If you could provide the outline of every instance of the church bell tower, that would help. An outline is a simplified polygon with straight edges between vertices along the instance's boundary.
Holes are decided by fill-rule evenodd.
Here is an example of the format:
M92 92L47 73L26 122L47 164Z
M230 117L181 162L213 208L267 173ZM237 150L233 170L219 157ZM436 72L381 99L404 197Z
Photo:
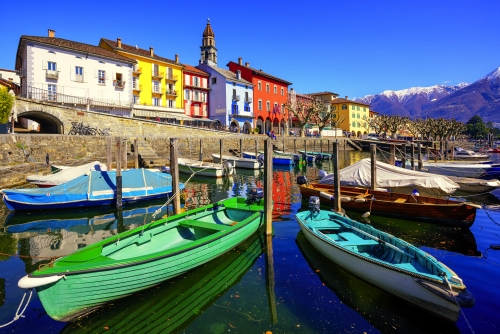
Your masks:
M200 64L207 64L210 66L217 67L217 50L215 46L215 36L211 27L210 23L210 19L208 19L207 24L203 33L202 46L200 47L201 53Z

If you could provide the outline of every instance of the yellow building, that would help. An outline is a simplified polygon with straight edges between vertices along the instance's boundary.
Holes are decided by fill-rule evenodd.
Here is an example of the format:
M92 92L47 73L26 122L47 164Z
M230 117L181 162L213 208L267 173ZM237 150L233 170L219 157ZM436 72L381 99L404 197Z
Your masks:
M371 132L369 120L370 116L369 105L362 103L349 100L347 98L336 98L330 101L332 110L334 115L332 121L338 120L339 118L343 118L344 120L338 124L338 128L340 128L344 131L350 132L352 136L360 137L363 134L367 134Z
M102 38L99 43L99 47L115 52L123 56L131 58L137 61L132 74L131 85L133 92L133 113L135 117L144 117L154 119L158 117L163 121L168 119L168 121L189 119L184 113L183 82L183 72L184 66L180 64L178 55L175 55L175 60L171 60L154 54L154 50L151 46L149 50L143 49L122 43L121 38L114 41ZM126 80L129 78L124 78L121 80Z

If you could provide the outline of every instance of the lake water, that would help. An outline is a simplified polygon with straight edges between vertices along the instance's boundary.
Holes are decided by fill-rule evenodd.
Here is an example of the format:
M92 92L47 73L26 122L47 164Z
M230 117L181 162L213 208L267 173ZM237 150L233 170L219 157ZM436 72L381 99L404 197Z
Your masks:
M319 164L296 167L290 170L274 170L273 193L274 206L273 217L272 257L269 257L269 241L265 236L256 234L240 246L207 264L153 288L117 301L73 322L65 323L54 321L45 312L35 292L22 318L6 327L0 328L0 332L87 333L122 332L153 333L267 333L424 333L498 333L500 329L500 287L500 252L489 247L500 242L500 212L495 205L499 203L500 193L479 197L479 201L490 206L477 212L476 220L469 230L409 221L370 216L371 225L409 241L434 256L455 271L463 280L476 299L474 307L463 310L456 324L445 323L370 285L335 265L315 250L303 236L293 214L306 207L295 181L297 175L306 175L310 181L316 178L319 169L332 170L330 161ZM130 229L150 221L152 215L165 201L155 201L123 208L123 215L119 216L112 210L90 210L53 213L12 213L0 221L7 221L0 231L0 325L12 320L25 291L16 286L19 279L53 257L61 256L123 230ZM246 194L253 186L263 184L262 172L238 170L232 178L223 180L192 178L186 186L185 206L194 207L230 197ZM341 168L369 155L368 153L348 151L339 155ZM347 211L350 218L359 219L361 214ZM188 179L181 175L181 181Z

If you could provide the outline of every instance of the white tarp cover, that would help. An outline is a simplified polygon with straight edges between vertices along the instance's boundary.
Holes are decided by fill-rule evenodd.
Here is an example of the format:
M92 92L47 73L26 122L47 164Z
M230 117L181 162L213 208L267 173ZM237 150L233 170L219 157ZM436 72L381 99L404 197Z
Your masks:
M27 182L43 185L59 185L65 183L74 179L93 170L107 171L106 165L102 164L98 161L94 161L84 165L67 168L60 171L54 174L44 175L31 175L26 178Z
M416 189L426 189L450 194L457 190L460 186L445 176L427 173L405 169L378 161L376 163L376 170L377 188L393 188L412 187ZM368 158L359 161L356 163L340 170L340 185L346 186L371 187L371 160ZM319 181L320 184L333 184L334 179L333 174L329 174Z

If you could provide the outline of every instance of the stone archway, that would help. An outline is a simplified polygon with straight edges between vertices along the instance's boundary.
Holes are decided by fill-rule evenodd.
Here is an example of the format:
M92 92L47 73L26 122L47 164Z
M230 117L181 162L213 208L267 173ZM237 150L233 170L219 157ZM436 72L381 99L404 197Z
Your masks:
M40 129L38 133L61 134L67 134L71 127L71 122L66 119L63 114L58 108L41 104L27 102L20 100L16 100L16 106L18 122L20 118L28 119L39 123Z

